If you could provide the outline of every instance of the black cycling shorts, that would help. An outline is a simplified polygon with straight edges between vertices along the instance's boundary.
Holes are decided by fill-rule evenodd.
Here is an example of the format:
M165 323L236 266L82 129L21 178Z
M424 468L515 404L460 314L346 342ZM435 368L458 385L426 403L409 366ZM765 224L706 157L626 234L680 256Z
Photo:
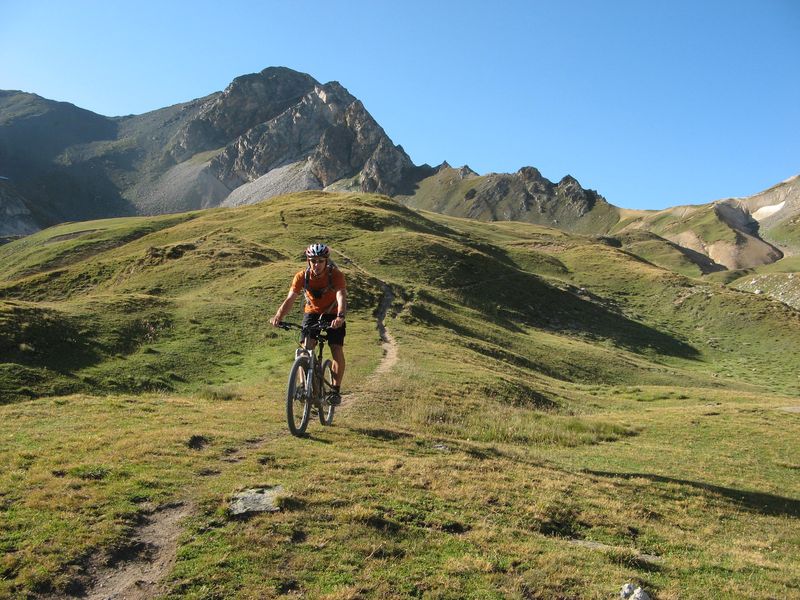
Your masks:
M336 314L327 314L305 313L302 321L301 342L306 338L308 326L315 324L321 320L330 324L336 318ZM328 329L327 334L328 344L343 346L346 333L346 324L336 329Z

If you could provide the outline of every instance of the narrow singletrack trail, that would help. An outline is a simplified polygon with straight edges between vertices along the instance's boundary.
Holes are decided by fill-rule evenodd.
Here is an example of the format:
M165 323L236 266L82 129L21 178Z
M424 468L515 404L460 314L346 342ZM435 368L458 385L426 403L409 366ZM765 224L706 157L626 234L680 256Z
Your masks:
M382 341L383 356L377 368L370 377L372 379L390 371L398 361L398 346L395 339L385 326L385 321L388 310L394 300L395 296L391 289L387 284L383 283L384 289L384 296L378 311L377 322L378 331Z
M351 258L340 251L336 251L350 266L373 278L379 282L383 292L382 298L376 314L376 325L382 344L382 357L377 367L367 378L363 387L368 389L381 377L390 372L398 360L398 344L386 327L386 318L390 308L395 299L395 295L389 284L379 279L361 267ZM361 394L358 390L357 391L342 394L342 403L338 410L346 409L360 400Z
M389 373L398 361L398 345L395 339L386 327L385 322L388 311L394 300L395 296L388 284L381 282L384 294L376 315L376 325L381 341L382 357L377 367L367 378L364 387L368 389L374 382L387 373ZM343 394L340 409L345 409L359 401L361 394L357 391Z

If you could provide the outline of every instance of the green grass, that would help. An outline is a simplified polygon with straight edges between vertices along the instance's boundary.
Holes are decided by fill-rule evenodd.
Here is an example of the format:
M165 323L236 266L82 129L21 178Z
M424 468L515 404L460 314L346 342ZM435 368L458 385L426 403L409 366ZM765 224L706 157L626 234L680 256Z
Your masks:
M193 218L191 213L175 216L127 218L71 223L54 227L17 240L13 246L0 246L0 260L5 265L1 273L3 280L14 280L41 273L60 273L59 269L95 256L115 247L124 245L160 229L172 227L178 223ZM80 286L78 282L72 288L78 287L80 290ZM86 270L85 264L82 270Z
M0 423L0 597L64 594L86 585L87 564L124 550L143 515L176 500L189 506L174 567L164 582L166 598L277 598L300 594L316 598L608 598L632 581L659 598L702 597L711 588L721 597L773 598L797 595L800 493L795 445L800 429L798 414L783 409L800 405L795 359L800 351L799 313L768 299L679 275L597 240L521 223L482 223L410 211L380 196L313 193L277 198L261 205L162 218L92 223L103 244L86 245L73 235L87 225L62 226L4 246L0 281ZM312 422L306 439L288 435L282 397L295 336L269 327L268 320L284 296L309 234L329 241L350 285L346 390L354 393L329 429ZM228 502L242 488L282 484L281 511L241 520L228 516ZM382 356L374 319L386 283L396 295L386 322L397 341L400 360L390 372L371 377Z
M647 230L666 238L690 231L697 235L703 242L709 245L719 241L736 242L736 232L726 223L717 214L713 204L696 207L676 207L662 211L643 217Z
M798 225L800 218L796 217L784 221L768 230L764 234L766 239L780 245L785 248L789 248L795 254L800 247L800 233L798 233Z
M800 271L800 256L787 256L780 260L768 265L764 265L757 268L757 272L762 273L784 272L788 273Z
M619 235L625 250L653 264L679 274L693 278L702 276L712 268L721 269L721 267L712 265L712 261L704 256L681 247L653 234L645 233L635 233Z

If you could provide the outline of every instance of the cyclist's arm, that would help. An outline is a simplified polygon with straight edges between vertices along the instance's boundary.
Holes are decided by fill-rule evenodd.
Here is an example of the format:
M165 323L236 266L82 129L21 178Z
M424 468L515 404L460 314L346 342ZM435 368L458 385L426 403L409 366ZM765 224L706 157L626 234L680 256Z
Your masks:
M270 321L271 324L276 327L281 323L283 319L291 310L298 295L294 290L290 290L285 300L280 306L273 317Z
M341 327L345 322L344 315L346 315L347 309L347 304L346 289L341 289L336 291L337 305L337 309L338 315L342 315L341 317L337 316L330 325L334 328Z

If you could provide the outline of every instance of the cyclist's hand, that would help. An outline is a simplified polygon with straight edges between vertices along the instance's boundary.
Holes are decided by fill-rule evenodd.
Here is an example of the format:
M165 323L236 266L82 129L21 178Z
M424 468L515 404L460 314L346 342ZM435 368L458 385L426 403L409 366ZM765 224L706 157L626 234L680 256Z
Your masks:
M279 327L282 321L282 317L276 314L270 321L273 327Z
M336 317L331 323L331 328L333 329L337 329L344 325L345 324L345 320L344 318Z

